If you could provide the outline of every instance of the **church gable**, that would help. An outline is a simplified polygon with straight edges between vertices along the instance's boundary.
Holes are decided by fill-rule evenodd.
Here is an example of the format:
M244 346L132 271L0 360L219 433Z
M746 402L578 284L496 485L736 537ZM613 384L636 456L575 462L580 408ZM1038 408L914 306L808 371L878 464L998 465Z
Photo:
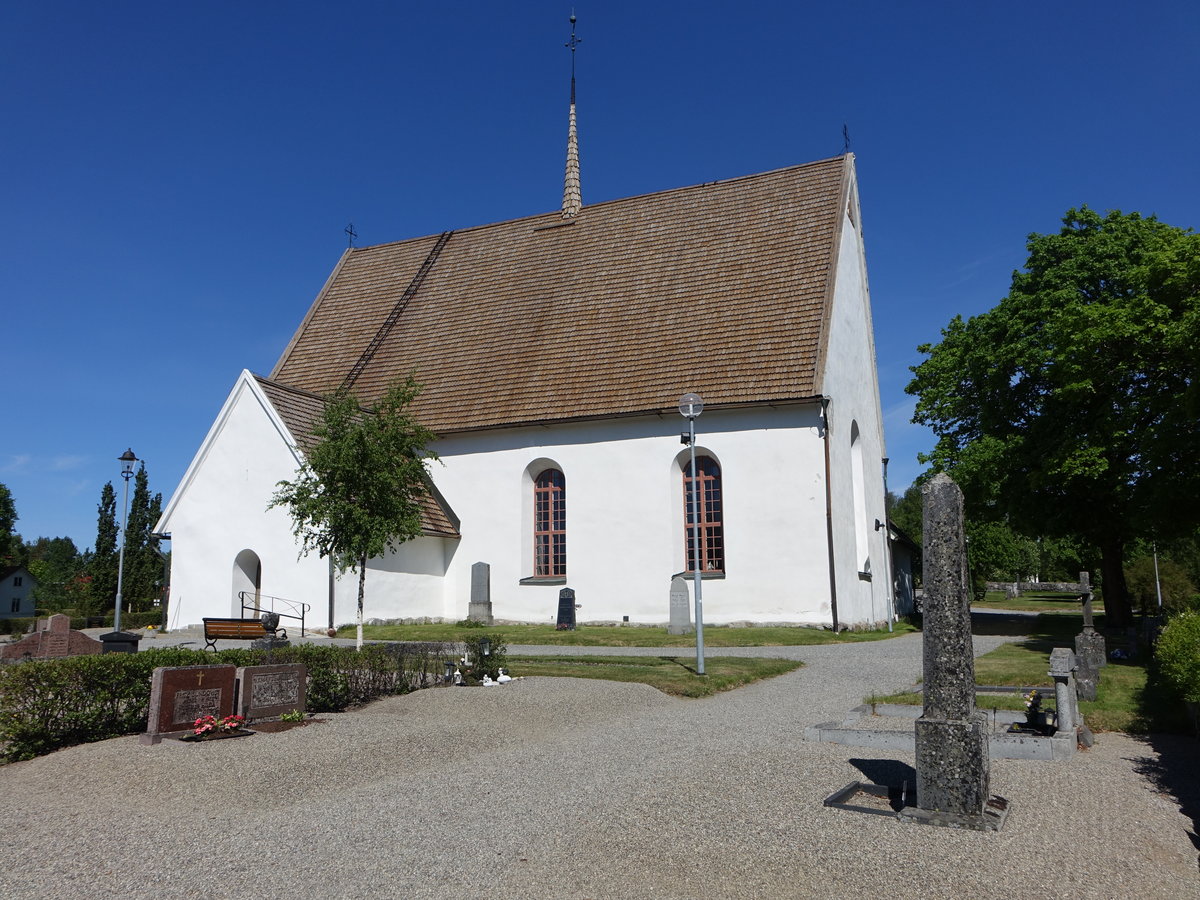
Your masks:
M320 394L351 379L354 390L366 403L410 371L426 386L413 411L436 432L654 412L672 407L681 389L697 390L712 407L812 398L817 392L816 370L851 157L841 157L778 171L585 207L570 221L555 213L414 240L347 251L272 374L276 383Z

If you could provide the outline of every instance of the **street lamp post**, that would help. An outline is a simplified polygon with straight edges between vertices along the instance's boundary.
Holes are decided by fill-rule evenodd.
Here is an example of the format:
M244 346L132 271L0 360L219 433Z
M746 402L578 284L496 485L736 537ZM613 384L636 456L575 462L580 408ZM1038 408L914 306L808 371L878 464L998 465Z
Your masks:
M114 632L121 632L121 618L123 583L123 570L127 530L128 508L128 487L129 481L133 474L134 464L139 460L130 448L118 458L122 465L121 475L125 482L124 489L123 514L121 532L121 543L119 555L118 582L115 603L114 626Z
M702 398L698 394L689 392L680 398L678 406L680 414L689 420L689 433L681 436L690 447L691 465L690 469L692 502L693 568L696 641L696 664L697 674L705 675L704 654L702 591L699 514L699 496L700 483L696 469L695 428L695 420L701 413L704 406Z

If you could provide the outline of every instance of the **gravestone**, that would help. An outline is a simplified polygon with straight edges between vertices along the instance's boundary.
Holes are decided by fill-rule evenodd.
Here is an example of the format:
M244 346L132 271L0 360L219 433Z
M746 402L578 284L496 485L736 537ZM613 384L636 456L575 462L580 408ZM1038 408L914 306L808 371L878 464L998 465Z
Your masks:
M294 710L305 712L307 668L301 664L283 664L242 667L238 668L236 674L238 700L236 705L238 713L248 720L276 717Z
M467 620L481 622L490 627L494 622L490 594L490 565L484 562L475 562L471 568L471 590Z
M147 732L139 737L142 744L157 744L165 738L179 737L193 731L195 719L211 714L219 719L233 714L236 673L236 667L232 665L206 665L185 667L160 667L153 670Z
M564 588L559 591L559 600L556 625L556 630L575 630L576 624L576 617L575 594L574 589Z
M61 658L69 656L98 654L102 652L103 645L89 636L70 628L70 618L62 614L57 614L36 621L37 630L20 641L6 646L0 653L0 658L13 660Z
M999 830L1007 810L1007 801L989 795L989 759L986 715L975 710L975 685L970 613L970 597L963 525L963 498L960 488L942 472L923 485L925 598L923 614L923 713L915 724L917 807L905 807L898 816L907 821L980 830Z
M670 615L668 629L668 633L674 635L690 634L694 630L691 620L690 597L687 582L682 576L675 576L671 582L669 599L670 603L669 611Z
M1053 649L1050 658L1050 667L1049 674L1054 683L1057 715L1057 730L1070 732L1075 730L1079 720L1076 691L1073 672L1076 664L1075 654L1068 648L1058 647Z
M1080 584L1082 591L1083 628L1075 640L1076 669L1075 673L1078 698L1087 701L1095 701L1100 673L1099 669L1107 665L1105 637L1095 630L1093 616L1093 595L1091 590L1089 572L1080 572Z

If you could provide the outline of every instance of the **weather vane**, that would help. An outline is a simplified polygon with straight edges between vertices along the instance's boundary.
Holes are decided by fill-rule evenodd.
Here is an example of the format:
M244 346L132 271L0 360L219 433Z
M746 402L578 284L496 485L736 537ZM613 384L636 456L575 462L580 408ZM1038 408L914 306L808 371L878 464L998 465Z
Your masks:
M343 231L348 235L348 248L354 248L354 239L358 236L354 229L353 223L351 221Z
M576 21L576 17L573 9L569 20L572 28L570 40L564 46L570 49L572 62L572 78L574 78L574 67L575 53L578 45L583 39L577 37L575 31Z

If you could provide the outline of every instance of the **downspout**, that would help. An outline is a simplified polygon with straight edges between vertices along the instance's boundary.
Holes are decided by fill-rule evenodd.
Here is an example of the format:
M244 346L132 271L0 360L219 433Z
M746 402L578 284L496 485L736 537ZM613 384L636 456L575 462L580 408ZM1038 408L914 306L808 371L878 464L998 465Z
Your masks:
M896 618L895 599L895 574L892 561L890 531L890 516L887 508L888 486L888 470L889 458L882 457L882 472L884 492L884 557L887 580L886 585L887 589L889 613L888 620L888 629L889 633L893 632L893 622Z
M825 474L827 533L831 612L833 629L836 634L839 630L836 581L836 572L834 552L834 534L832 508L832 493L830 475L831 471L829 433L830 429L829 412L830 397L822 396L820 400L822 412Z
M329 559L328 582L328 628L333 630L336 626L334 620L335 610L334 606L335 600L335 571L332 555Z

